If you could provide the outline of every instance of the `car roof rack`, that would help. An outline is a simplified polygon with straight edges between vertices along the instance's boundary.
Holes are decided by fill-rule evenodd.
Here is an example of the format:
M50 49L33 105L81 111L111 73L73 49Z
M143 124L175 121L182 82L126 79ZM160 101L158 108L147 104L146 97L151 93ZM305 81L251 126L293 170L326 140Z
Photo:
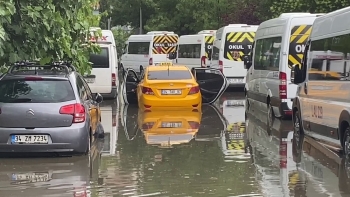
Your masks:
M49 64L44 65L40 65L39 62L35 61L21 61L13 64L9 69L7 73L12 73L12 75L14 71L19 71L19 69L25 67L30 68L34 68L35 73L37 74L37 71L41 70L46 68L47 69L57 68L64 69L66 74L68 74L72 71L76 71L76 68L72 65L70 61L59 61L53 62Z

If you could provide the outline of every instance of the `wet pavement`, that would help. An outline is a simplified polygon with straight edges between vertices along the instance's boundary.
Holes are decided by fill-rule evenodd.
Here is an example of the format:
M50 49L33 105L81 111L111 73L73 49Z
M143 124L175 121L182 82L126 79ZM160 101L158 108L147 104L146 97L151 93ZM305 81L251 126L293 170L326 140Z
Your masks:
M141 112L134 106L118 106L116 102L106 101L102 104L102 123L105 133L105 139L94 142L90 156L55 158L0 158L0 196L13 197L71 197L75 197L158 196L212 196L219 197L234 196L239 197L258 196L275 197L304 196L312 197L335 196L350 196L350 162L309 138L301 136L294 136L291 121L267 120L267 114L252 109L246 113L244 94L239 92L224 93L217 106L203 106L202 111Z

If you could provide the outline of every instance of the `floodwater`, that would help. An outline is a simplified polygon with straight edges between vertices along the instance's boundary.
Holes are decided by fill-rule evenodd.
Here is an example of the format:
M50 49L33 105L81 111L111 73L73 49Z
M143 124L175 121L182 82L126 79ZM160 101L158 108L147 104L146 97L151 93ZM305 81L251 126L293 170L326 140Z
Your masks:
M90 156L55 158L0 158L0 196L13 197L77 197L158 196L194 196L212 196L219 197L234 196L238 197L259 196L274 197L305 196L312 197L335 196L350 196L350 164L346 159L342 159L339 155L321 146L313 140L302 136L294 139L291 121L267 120L267 115L252 109L245 114L244 94L236 92L224 94L216 106L203 106L202 112L190 111L141 112L134 106L118 106L116 102L107 101L102 104L102 123L105 133L105 139L95 141Z

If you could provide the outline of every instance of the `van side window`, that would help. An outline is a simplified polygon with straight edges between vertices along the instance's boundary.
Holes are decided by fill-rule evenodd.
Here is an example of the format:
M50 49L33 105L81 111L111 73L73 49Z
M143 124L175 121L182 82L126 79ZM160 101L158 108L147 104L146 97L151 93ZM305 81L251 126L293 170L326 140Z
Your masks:
M254 65L254 69L259 70L279 70L280 56L280 52L282 37L271 37L273 38L268 38L257 40L255 44Z
M201 44L179 44L178 47L178 58L200 58L201 50Z
M129 42L128 49L127 48L128 54L134 54L147 55L149 54L150 42Z
M212 51L212 60L219 60L219 55L220 49L214 45L213 44Z
M89 61L90 62L92 63L92 68L110 68L109 55L110 55L109 52L108 48L104 47L101 47L101 49L100 53L93 54L95 53L90 54Z
M313 40L311 43L311 48L309 53L311 61L308 74L309 76L309 80L349 80L349 70L350 66L349 62L350 52L350 48L347 43L350 41L350 34L338 36L317 40Z

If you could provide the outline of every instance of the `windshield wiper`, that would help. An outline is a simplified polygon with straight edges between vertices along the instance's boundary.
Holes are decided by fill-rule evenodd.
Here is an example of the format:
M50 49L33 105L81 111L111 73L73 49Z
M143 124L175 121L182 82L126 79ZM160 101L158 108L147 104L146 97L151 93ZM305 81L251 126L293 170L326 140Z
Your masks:
M33 100L29 98L17 98L19 99L15 99L8 101L11 103L19 103L26 102L30 102Z

